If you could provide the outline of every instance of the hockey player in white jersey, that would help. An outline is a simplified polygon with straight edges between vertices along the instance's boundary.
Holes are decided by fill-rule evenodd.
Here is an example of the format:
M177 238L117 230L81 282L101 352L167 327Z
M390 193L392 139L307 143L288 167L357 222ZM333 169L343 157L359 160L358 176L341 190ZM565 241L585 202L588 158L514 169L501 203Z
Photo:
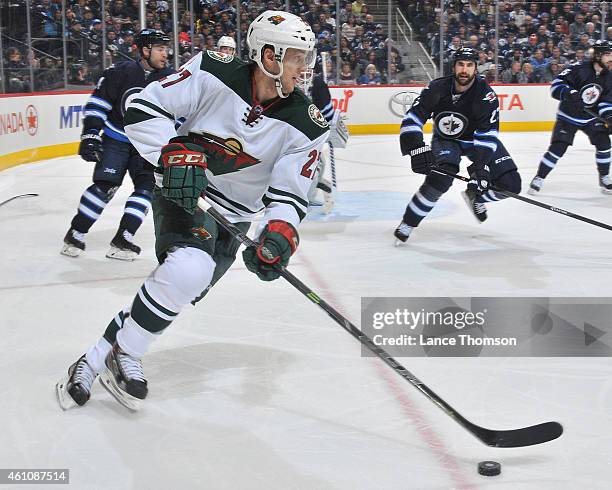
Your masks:
M281 11L266 11L253 21L246 33L251 63L245 63L226 54L210 51L200 53L183 66L178 73L150 85L132 100L125 117L125 131L143 157L156 165L156 187L154 191L153 207L158 265L140 288L130 305L115 316L100 339L68 369L68 376L57 384L57 395L62 409L89 401L93 382L98 375L104 387L122 404L134 410L147 395L148 388L141 360L153 341L167 328L187 304L199 301L226 272L234 260L239 244L206 213L196 207L200 194L216 209L245 232L256 213L263 212L263 218L255 234L260 246L246 248L242 255L246 266L262 280L269 281L280 277L276 264L286 266L299 243L297 228L307 211L307 195L323 144L327 140L328 124L319 111L301 91L293 89L310 72L315 62L315 37L310 27L297 16ZM185 122L176 131L175 121L183 118ZM262 255L264 245L272 254Z

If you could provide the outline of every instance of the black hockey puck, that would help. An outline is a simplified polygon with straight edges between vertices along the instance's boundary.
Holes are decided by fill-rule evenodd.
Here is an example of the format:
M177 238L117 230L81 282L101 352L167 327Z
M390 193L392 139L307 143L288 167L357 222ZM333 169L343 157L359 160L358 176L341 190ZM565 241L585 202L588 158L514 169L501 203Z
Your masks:
M501 464L497 462L493 461L483 461L478 464L478 473L484 476L498 476L501 472Z

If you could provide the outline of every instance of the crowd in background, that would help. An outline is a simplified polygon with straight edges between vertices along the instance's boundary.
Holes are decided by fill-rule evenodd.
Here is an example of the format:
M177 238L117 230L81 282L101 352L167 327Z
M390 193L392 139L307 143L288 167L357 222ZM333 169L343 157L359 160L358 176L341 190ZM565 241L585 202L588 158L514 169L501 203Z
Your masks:
M495 0L447 0L440 16L440 0L399 0L399 5L412 27L416 37L426 48L434 62L448 67L453 52L461 46L473 46L481 53L477 71L490 81L498 80L504 83L528 83L549 82L571 62L580 61L589 55L589 48L595 40L602 38L602 2L555 1L537 2L512 1L499 3L499 37L495 30ZM62 20L65 16L69 84L93 84L105 67L123 58L136 58L135 34L141 29L139 21L139 0L106 0L103 13L97 0L66 0L67 8L64 16L61 0L31 0L31 48L27 49L25 4L24 0L15 0L2 6L5 92L22 92L46 90L64 87ZM375 85L424 81L411 75L412 68L389 39L384 24L387 18L377 18L363 0L341 1L341 9L337 13L335 0L291 0L290 9L310 24L317 38L318 61L315 72L323 71L321 53L329 53L326 71L330 85L354 84ZM178 43L179 65L203 49L215 49L220 36L229 36L237 40L240 32L239 55L246 60L248 56L246 41L248 25L263 11L269 9L285 10L285 3L278 0L241 2L238 18L235 0L194 0L193 21L186 0L179 0ZM147 27L162 30L174 38L170 3L166 0L147 1ZM337 54L336 21L340 27L340 68L336 67ZM612 26L603 32L603 38L612 40ZM102 52L102 40L105 35L106 51ZM30 79L30 64L34 72L33 83ZM442 44L440 40L440 23L443 27Z
M588 58L590 48L596 40L603 39L612 40L612 27L606 27L608 14L606 2L546 1L542 2L478 0L446 0L444 12L440 15L440 0L402 0L402 5L418 39L427 49L435 63L439 65L441 56L447 74L452 53L462 46L470 46L479 50L478 72L489 81L498 80L502 83L544 83L552 81L568 64ZM498 3L499 14L498 23L499 33L496 32L496 3ZM441 50L440 36L441 26L443 33Z
M291 10L310 24L317 38L318 61L315 71L322 72L321 54L327 51L330 55L326 71L330 84L375 84L398 83L411 81L398 49L388 46L388 36L382 24L377 22L363 1L341 1L342 9L336 16L336 2L318 1L291 0ZM94 83L103 68L102 39L106 31L106 66L126 57L138 57L134 37L141 27L139 21L139 0L107 0L105 12L101 11L99 2L95 0L67 0L66 21L69 83ZM4 66L7 93L31 90L28 63L31 63L36 73L33 90L52 89L63 84L62 19L62 0L32 0L32 49L27 49L24 1L12 2L9 12L4 12ZM229 36L237 40L240 31L239 55L248 60L248 51L246 43L248 25L264 10L285 10L285 3L277 0L240 2L241 11L238 18L235 0L194 0L193 20L184 0L179 5L178 39L179 45L179 65L201 50L214 50L220 37ZM148 28L159 29L174 37L171 15L171 3L165 0L147 1L146 19ZM340 71L338 79L336 65L336 20L341 23ZM192 21L194 32L191 36Z

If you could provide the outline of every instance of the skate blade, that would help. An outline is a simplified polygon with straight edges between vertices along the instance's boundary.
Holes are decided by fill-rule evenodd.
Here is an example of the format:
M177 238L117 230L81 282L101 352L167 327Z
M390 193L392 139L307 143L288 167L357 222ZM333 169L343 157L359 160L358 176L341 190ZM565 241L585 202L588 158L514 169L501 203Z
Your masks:
M610 195L612 194L612 189L608 189L602 188L600 189L603 194Z
M140 408L140 404L141 400L130 395L120 388L117 384L113 375L107 368L99 375L100 384L123 406L132 411L138 411Z
M132 251L127 250L123 250L113 246L111 246L110 250L106 253L106 257L112 259L127 261L132 261L139 255Z
M534 189L530 187L527 191L528 194L534 196L538 195L540 191Z
M72 398L67 391L67 384L69 380L69 376L66 376L56 383L56 394L58 402L61 409L65 411L78 405L76 403Z
M60 252L63 255L71 257L77 257L84 251L74 246L68 244L64 244Z

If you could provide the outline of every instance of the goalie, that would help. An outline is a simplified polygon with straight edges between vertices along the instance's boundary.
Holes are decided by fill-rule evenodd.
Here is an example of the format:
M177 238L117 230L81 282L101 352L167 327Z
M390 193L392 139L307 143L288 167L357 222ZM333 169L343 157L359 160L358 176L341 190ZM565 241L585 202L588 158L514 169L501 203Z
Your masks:
M325 178L324 174L327 166L327 157L322 152L317 169L317 177L313 182L308 197L310 206L323 206L324 213L329 213L334 206L334 194L336 187L336 176L334 148L346 148L349 134L340 110L335 110L329 89L325 80L326 70L322 74L314 76L310 86L303 87L304 92L310 97L330 126L329 139L328 139L331 180ZM323 203L318 198L321 193L323 197ZM323 65L326 66L325 59Z

